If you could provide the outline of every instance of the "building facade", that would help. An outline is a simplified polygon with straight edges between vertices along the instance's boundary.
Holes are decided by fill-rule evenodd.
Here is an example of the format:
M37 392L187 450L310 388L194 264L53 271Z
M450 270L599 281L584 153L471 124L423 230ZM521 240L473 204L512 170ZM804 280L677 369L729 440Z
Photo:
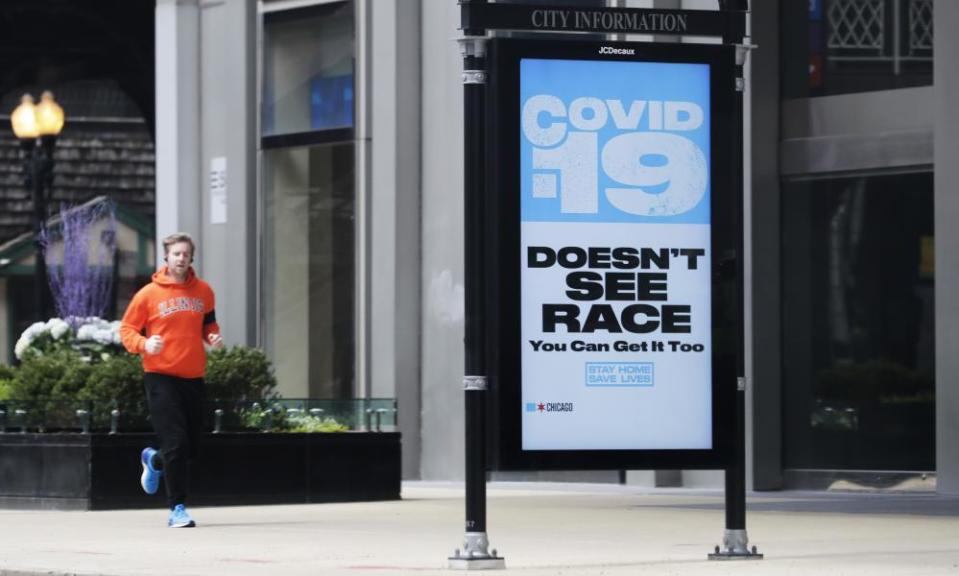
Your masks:
M276 366L280 392L286 397L396 397L407 478L454 479L463 477L463 170L461 58L456 41L460 9L452 1L156 0L156 74L157 236L184 229L199 238L198 268L217 287L219 316L228 342L264 346ZM948 218L959 205L951 186L959 155L959 113L952 109L959 89L959 41L932 32L959 22L959 7L945 0L765 0L752 3L748 73L746 128L747 357L749 478L756 489L834 484L837 480L889 485L926 473L940 492L959 492L959 401L950 345L959 338L959 319L951 318L949 295L959 283L959 269L947 256L959 238ZM722 485L719 473L627 474L635 482ZM618 1L617 6L716 9L714 1Z

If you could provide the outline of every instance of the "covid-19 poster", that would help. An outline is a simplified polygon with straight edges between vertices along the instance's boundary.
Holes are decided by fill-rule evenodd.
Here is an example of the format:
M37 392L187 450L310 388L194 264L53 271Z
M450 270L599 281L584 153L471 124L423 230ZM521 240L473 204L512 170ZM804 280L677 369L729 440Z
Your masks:
M736 191L738 134L734 50L726 46L498 38L490 41L487 164L486 242L491 255L486 273L490 393L495 408L488 421L492 468L502 470L651 469L724 468L732 459L736 391L741 365L741 198Z
M522 450L707 450L712 448L710 146L710 65L703 63L522 58L519 63L520 219L521 400Z

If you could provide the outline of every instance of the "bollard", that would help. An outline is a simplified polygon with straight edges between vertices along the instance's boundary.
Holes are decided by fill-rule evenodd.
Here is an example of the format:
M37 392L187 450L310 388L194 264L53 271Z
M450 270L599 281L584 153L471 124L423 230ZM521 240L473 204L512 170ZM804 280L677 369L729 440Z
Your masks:
M372 419L373 409L367 408L365 411L365 431L372 431Z
M109 434L116 434L118 429L119 419L120 413L119 409L114 408L110 413L111 417L111 421Z
M80 422L81 430L81 434L88 434L89 432L90 424L89 411L82 409L77 409L75 413Z
M22 409L16 409L14 412L15 416L19 419L21 427L20 431L21 435L27 432L27 426L26 419L27 411Z
M262 417L264 414L261 404L258 402L253 402L250 408L254 414L258 414ZM262 432L265 428L264 425L265 417L260 423L260 428Z
M271 408L267 408L264 412L265 416L264 420L263 429L264 431L268 432L272 431L273 423L274 410Z
M5 433L6 431L6 411L4 410L0 410L0 433Z
M214 426L213 433L217 434L221 432L222 418L224 411L218 407L214 412Z
M288 418L293 417L295 417L303 412L303 410L299 408L291 407L285 409L285 413Z
M376 417L376 432L382 432L381 425L381 419L383 414L388 410L380 408L382 409L377 409L375 413Z

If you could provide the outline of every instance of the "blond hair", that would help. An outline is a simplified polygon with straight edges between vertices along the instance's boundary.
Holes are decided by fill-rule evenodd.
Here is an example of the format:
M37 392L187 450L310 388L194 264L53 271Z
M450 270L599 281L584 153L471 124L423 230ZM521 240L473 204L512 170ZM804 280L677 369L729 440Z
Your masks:
M188 243L190 247L191 258L195 255L195 244L192 238L189 234L182 232L178 232L164 237L162 243L164 251L164 256L168 255L169 249L173 244L184 242Z

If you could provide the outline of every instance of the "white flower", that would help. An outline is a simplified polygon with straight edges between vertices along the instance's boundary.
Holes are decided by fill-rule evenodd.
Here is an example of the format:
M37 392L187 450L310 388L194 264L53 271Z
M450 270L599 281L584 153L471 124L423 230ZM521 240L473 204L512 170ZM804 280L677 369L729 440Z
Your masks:
M57 343L94 342L102 346L113 346L122 344L119 333L120 321L110 321L97 317L73 317L68 319L52 318L46 322L36 322L26 329L16 343L14 351L18 359L22 359L27 350L34 346L37 339L47 334ZM75 333L71 326L76 326ZM41 353L34 348L36 353Z
M46 328L50 331L51 335L55 340L59 340L69 333L70 327L68 323L58 318L52 318L46 323Z
M24 353L29 346L29 342L22 337L15 343L15 350L14 350L16 358L22 360Z
M94 317L82 319L82 325L78 328L76 337L78 341L94 341L102 345L120 344L119 330L120 322L116 321L110 322L100 318Z
M18 359L22 359L23 355L36 339L38 337L46 332L46 324L43 322L35 322L23 332L15 345L15 354Z
M95 326L91 324L84 324L79 327L76 334L76 339L79 341L93 340L94 338Z
M102 361L106 361L110 359L110 354L103 352L102 354L101 352L100 358Z
M103 345L107 345L112 343L113 338L109 328L105 329L98 327L93 333L93 339L98 343Z
M25 330L23 336L28 338L27 339L31 342L41 335L46 332L46 324L43 322L35 322Z

